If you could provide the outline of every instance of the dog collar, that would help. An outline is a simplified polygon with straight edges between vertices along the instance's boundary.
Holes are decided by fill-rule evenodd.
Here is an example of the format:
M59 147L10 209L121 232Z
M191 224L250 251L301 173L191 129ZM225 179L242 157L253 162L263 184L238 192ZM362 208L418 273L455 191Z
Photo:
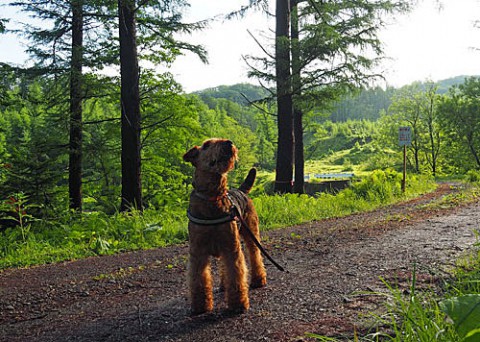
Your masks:
M187 216L190 221L195 224L208 226L209 225L216 225L225 223L230 222L236 219L236 215L233 211L229 214L225 216L213 219L205 219L196 217L191 214L189 210L187 210Z
M227 192L226 191L223 193L219 195L210 197L202 194L196 191L194 191L193 194L199 198L210 202L215 202L224 198L227 196Z

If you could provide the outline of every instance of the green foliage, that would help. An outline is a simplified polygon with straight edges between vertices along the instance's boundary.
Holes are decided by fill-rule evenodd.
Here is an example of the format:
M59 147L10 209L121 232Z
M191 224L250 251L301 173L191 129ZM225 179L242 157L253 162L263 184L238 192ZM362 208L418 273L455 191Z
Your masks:
M451 88L448 96L442 97L439 107L439 111L446 129L448 135L450 139L450 150L458 153L454 154L458 160L454 163L466 169L480 168L480 137L479 133L480 127L480 119L478 115L478 110L480 106L479 93L480 95L480 78L471 77L466 79L464 84Z
M212 109L216 107L218 102L215 99L224 99L244 107L248 105L252 102L254 102L268 98L271 94L270 92L261 87L245 83L229 86L220 86L213 88L203 90L195 93Z
M318 194L315 198L305 195L287 194L279 196L260 195L253 199L258 213L262 229L269 229L303 223L305 222L333 217L340 217L356 212L371 210L379 206L388 204L404 197L401 192L401 183L402 175L392 170L383 171L377 170L369 176L357 183L335 195L324 193ZM407 198L429 191L435 187L434 181L424 176L411 176L407 182Z
M30 231L25 232L25 238L21 235L15 234L17 227L9 228L0 234L0 268L38 264L78 258L93 255L102 255L134 250L165 246L171 244L186 241L187 235L185 213L179 206L171 206L166 211L145 210L143 214L136 211L108 215L101 212L94 212L81 215L74 213L68 213L53 220L44 220L36 222L31 227Z
M480 171L474 170L469 170L466 174L466 178L468 182L473 183L480 183Z
M335 151L349 150L355 148L354 152L360 151L362 147L371 142L377 131L377 125L373 122L364 120L358 121L348 120L344 122L335 123L331 121L326 121L316 126L316 130L306 135L306 151L307 159L320 159L332 154Z
M442 310L453 320L455 329L464 342L471 342L478 341L480 337L480 294L469 294L461 296L447 299L439 303Z
M387 110L390 105L395 89L391 87L389 87L385 90L379 87L374 88L363 88L358 91L349 93L335 104L331 115L330 120L334 122L343 122L349 120L367 120L374 121L380 118L380 113Z
M188 195L185 193L181 200L165 200L160 209L152 208L146 209L143 213L137 212L107 214L99 211L89 212L82 214L66 212L53 218L36 221L26 221L30 204L26 198L22 197L21 208L28 209L23 216L24 229L14 226L0 233L0 268L57 261L95 255L101 255L162 246L185 241L187 237L187 219L185 214ZM261 229L265 230L314 220L347 215L354 212L368 210L405 198L403 195L399 197L387 196L385 189L399 188L398 179L393 172L378 171L368 179L358 188L367 189L365 194L359 190L347 189L335 195L329 194L320 194L316 197L289 194L281 196L273 196L259 195L253 199L260 219ZM428 191L435 185L423 177L412 180L412 188L416 189L415 195L420 191ZM414 192L410 190L406 196L414 196ZM381 186L378 182L386 182L390 184Z
M28 235L30 231L32 222L35 220L34 216L30 213L35 205L28 202L27 196L22 193L18 193L11 196L0 204L0 219L4 220L4 221L14 225L21 233L22 241L25 242Z
M383 280L384 284L388 291L385 296L388 313L378 318L381 324L388 326L393 330L392 334L379 332L371 335L376 337L385 338L389 340L406 342L423 341L444 341L446 342L458 340L455 333L452 328L445 320L444 314L437 303L434 292L428 290L420 291L416 289L416 272L414 269L409 290L405 291L390 284Z
M363 199L372 202L378 201L381 203L388 203L395 197L401 195L401 188L402 174L398 173L391 169L388 169L384 171L378 170L374 171L368 176L352 186L351 190L358 199ZM411 184L410 186L417 186L416 181L415 184Z

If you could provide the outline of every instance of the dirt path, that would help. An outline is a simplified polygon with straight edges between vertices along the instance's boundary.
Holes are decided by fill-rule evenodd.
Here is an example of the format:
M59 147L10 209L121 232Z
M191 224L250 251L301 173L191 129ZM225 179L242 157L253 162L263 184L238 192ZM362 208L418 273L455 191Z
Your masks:
M313 223L264 234L265 245L276 259L287 267L290 273L282 273L267 264L269 285L265 288L251 291L251 310L244 315L230 316L226 313L222 294L216 294L216 307L213 314L190 318L185 281L187 246L181 246L30 268L6 270L0 273L0 341L277 341L306 341L305 332L314 332L336 336L351 334L361 312L374 311L380 304L371 296L354 295L359 291L384 290L378 276L406 285L416 262L420 287L434 284L455 259L475 244L474 230L480 229L480 203L453 209L430 209L424 205L456 190L444 183L436 192L411 201L368 213Z

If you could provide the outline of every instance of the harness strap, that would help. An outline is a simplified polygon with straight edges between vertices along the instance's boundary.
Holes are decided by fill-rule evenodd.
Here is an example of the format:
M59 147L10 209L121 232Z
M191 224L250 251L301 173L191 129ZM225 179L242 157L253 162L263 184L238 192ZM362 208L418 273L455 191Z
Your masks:
M196 224L208 226L209 225L214 225L226 223L235 220L235 216L231 214L230 214L226 216L214 219L204 219L198 218L192 215L188 209L187 211L187 216L190 221Z
M196 224L201 225L208 226L226 223L231 221L238 220L239 228L247 232L250 238L256 246L267 259L279 270L283 272L285 269L274 260L263 247L249 227L245 220L243 218L239 207L235 200L232 198L231 194L227 192L226 195L230 201L232 205L230 214L225 216L214 219L204 219L198 218L192 215L188 209L187 212L187 216L190 221Z

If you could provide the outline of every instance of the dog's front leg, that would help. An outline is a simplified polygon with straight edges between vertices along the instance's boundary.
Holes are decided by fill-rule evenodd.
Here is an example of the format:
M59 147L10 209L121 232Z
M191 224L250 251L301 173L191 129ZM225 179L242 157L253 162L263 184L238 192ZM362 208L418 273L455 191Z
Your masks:
M190 290L192 314L197 315L203 313L213 311L213 285L209 260L209 256L205 255L190 253L189 272L189 286Z
M225 251L222 256L224 277L223 283L225 287L227 304L229 309L235 312L243 312L249 309L248 287L247 274L247 269L244 255L241 248L237 228L234 228L235 233L233 238L229 241L225 241Z

